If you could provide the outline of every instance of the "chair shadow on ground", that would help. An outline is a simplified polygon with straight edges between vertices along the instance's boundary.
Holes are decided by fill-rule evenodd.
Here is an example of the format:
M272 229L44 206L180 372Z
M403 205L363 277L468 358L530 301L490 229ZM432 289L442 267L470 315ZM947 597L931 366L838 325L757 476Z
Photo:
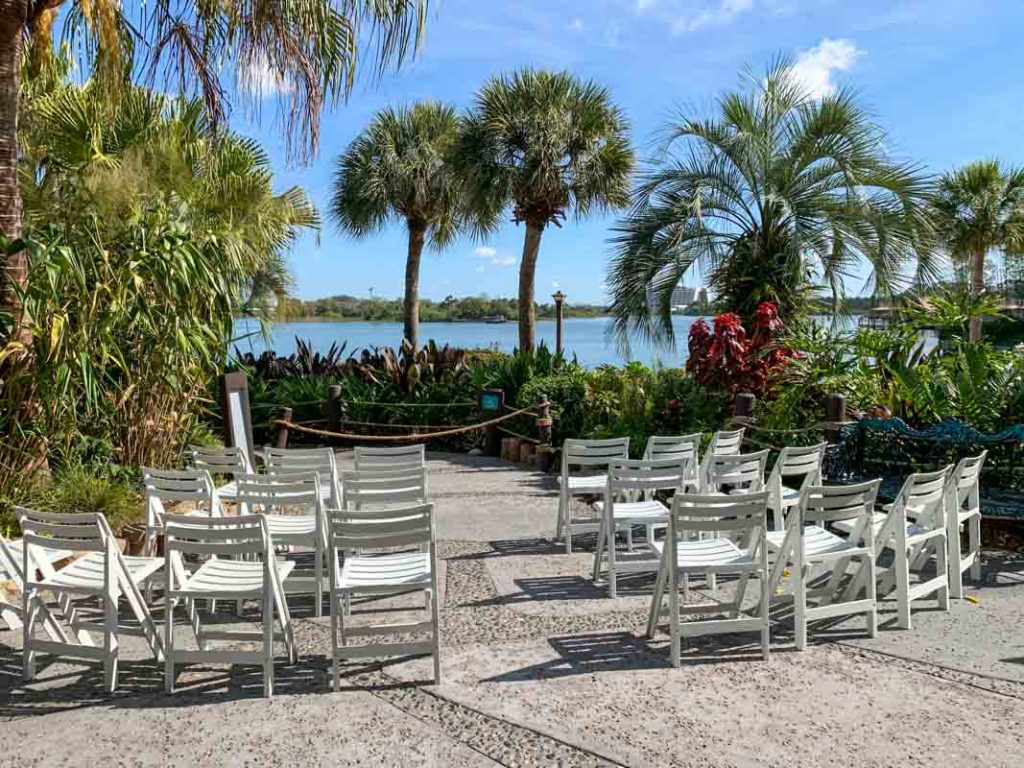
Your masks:
M547 576L516 578L513 582L519 591L511 594L503 595L467 603L468 607L499 606L507 606L531 602L564 601L609 600L608 585L603 582L596 583L589 578L577 575ZM618 597L644 597L649 599L652 594L655 574L632 575L628 578L620 578L617 587Z

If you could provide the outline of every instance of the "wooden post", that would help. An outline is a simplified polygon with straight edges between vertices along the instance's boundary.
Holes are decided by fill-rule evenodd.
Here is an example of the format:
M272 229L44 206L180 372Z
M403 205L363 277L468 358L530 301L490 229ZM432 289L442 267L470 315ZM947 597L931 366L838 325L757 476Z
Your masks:
M277 424L276 444L276 448L288 448L289 428L281 424ZM292 409L287 407L280 407L277 413L277 419L286 422L290 422L292 418Z
M824 431L824 436L827 443L836 443L840 442L840 431L837 425L845 421L846 415L846 404L844 395L833 393L827 396L825 403L825 418L827 425Z
M754 394L747 392L740 392L735 395L733 407L733 428L745 427L753 420L756 398Z
M560 358L563 354L563 326L564 312L563 308L565 296L559 289L552 297L555 303L556 317L556 355Z
M553 423L550 405L547 395L541 394L538 398L536 423L537 427L539 444L536 448L534 455L535 466L542 472L546 472L550 469L552 458L552 444Z
M329 431L340 432L341 412L341 397L342 389L340 385L333 384L328 386L327 411L327 426Z

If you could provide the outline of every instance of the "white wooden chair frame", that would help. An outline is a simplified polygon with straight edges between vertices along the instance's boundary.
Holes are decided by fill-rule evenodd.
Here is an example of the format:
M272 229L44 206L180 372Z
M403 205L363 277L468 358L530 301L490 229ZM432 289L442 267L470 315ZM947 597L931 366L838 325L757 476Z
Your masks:
M342 498L341 509L362 509L420 505L427 503L427 469L425 465L400 467L372 464L368 467L342 473Z
M274 679L274 641L283 641L290 661L294 663L296 658L292 624L282 583L295 565L290 562L278 563L265 515L240 515L228 517L199 519L191 517L168 516L165 520L165 549L168 563L165 573L165 613L164 633L166 693L174 693L176 665L197 663L253 664L262 666L264 695L272 696ZM261 627L260 631L209 629L202 626L196 604L199 599L236 601L261 600ZM183 601L198 646L198 650L176 649L174 635L174 610L179 601ZM217 649L209 647L212 641L261 642L261 650ZM205 557L205 561L190 574L184 559L185 555ZM280 624L280 631L274 632L275 612Z
M617 597L617 579L619 575L656 571L659 566L657 554L651 547L653 526L668 526L669 509L655 497L656 492L681 493L693 482L692 474L693 456L679 453L665 458L645 460L616 460L610 465L604 500L597 504L601 519L593 567L593 580L598 583L603 564L607 573L609 597ZM646 525L649 532L644 552L638 557L620 559L616 551L616 531L624 527L630 532L633 525ZM632 552L632 538L630 534L630 548Z
M596 532L600 529L600 521L573 521L571 499L578 495L605 495L608 469L612 461L629 458L629 437L598 440L586 440L568 439L563 442L561 453L561 472L559 478L559 491L556 536L564 537L566 553L572 554L572 536L577 533ZM598 474L573 474L572 467L602 470Z
M142 595L142 587L164 564L163 558L122 556L114 536L103 516L95 513L52 513L16 508L23 534L22 588L23 652L24 678L29 681L35 678L37 655L45 654L81 660L103 662L105 690L113 693L117 682L120 639L121 634L141 634L156 659L162 659L164 646ZM103 622L95 622L84 618L73 603L80 599L99 599L103 607ZM59 570L54 569L49 559L39 550L60 550L84 554ZM64 631L44 601L45 593L55 594L58 614L70 625L74 638ZM119 620L119 600L123 597L138 623L137 627L122 625ZM42 640L34 635L40 621L52 639ZM103 644L96 645L89 632L100 633Z
M654 638L661 614L666 590L668 594L672 666L680 667L682 642L685 638L719 633L756 632L760 634L762 657L769 659L770 629L769 602L769 572L766 541L767 519L767 493L763 491L735 496L678 494L674 496L669 522L669 533L664 542L656 542L653 546L661 551L658 575L648 617L647 636ZM680 577L708 573L717 575L734 574L739 576L734 599L731 603L679 604ZM744 613L743 602L750 578L757 578L760 583L760 596L755 607ZM681 614L704 616L725 613L725 618L681 622ZM710 538L698 538L709 533L714 535Z
M0 620L4 621L10 630L18 630L22 628L22 596L24 588L24 579L22 575L24 564L24 542L20 538L11 540L0 534L0 582L4 582L0 587ZM58 550L46 549L36 551L37 556L44 556L51 567L61 561L72 557L73 553L68 550ZM47 610L42 617L44 627L52 640L60 640L59 632L55 627L52 616ZM19 596L14 600L8 600L5 593L11 587Z
M808 622L841 616L865 614L869 637L875 637L877 630L877 614L873 512L880 480L843 486L804 486L798 505L787 515L785 531L770 531L766 538L773 564L769 582L770 594L775 595L786 567L791 568L794 609L795 645L800 651L806 647ZM850 561L858 562L858 572L851 578L863 587L864 595L860 598L859 591L839 592ZM828 530L828 525L838 521L853 521L850 536L843 538ZM808 597L817 601L809 606ZM815 579L820 583L810 586Z
M433 657L434 683L440 683L440 631L436 544L432 504L424 504L399 508L364 510L349 509L329 510L332 671L334 691L340 689L340 666L341 660L427 654ZM352 597L362 595L380 598L417 592L424 592L426 619L409 623L346 625L345 617L349 615ZM375 642L357 645L348 644L349 638L415 634L430 632L431 638L425 641Z
M158 538L163 534L163 519L167 512L164 502L194 502L197 508L188 513L191 516L218 516L222 514L218 495L210 473L202 469L180 470L170 470L141 467L146 508L146 529L144 549L145 554L152 556L156 554Z
M319 479L322 498L324 506L337 507L341 505L341 490L336 456L332 448L277 448L269 447L264 450L263 459L267 474L273 475L282 474L292 475L298 473L317 472Z
M962 458L949 478L947 522L947 538L949 553L949 584L951 596L958 599L963 598L963 574L969 570L972 581L979 582L982 578L982 569L980 557L981 535L980 475L988 451L983 451L979 456ZM961 531L965 526L968 534L968 550L964 555L961 540Z
M230 478L228 483L215 487L220 502L235 501L237 494L236 476L242 474L252 474L255 470L250 464L247 451L240 447L206 446L194 445L189 447L192 468L209 472L212 477L218 475L226 476Z
M947 533L948 480L953 467L948 466L938 471L912 474L907 477L895 501L883 512L873 514L873 523L876 554L876 573L879 581L877 594L880 599L895 591L898 617L896 626L910 630L912 603L934 593L940 610L949 610L949 587ZM932 555L936 560L936 577L914 584L910 582L911 571L922 569ZM893 550L893 564L885 568L879 567L877 558L887 549ZM855 527L853 521L838 521L833 527L850 535ZM860 578L850 582L848 590L860 588Z
M358 471L363 470L401 470L424 467L426 463L424 444L399 446L354 446L354 469Z
M323 593L327 580L324 560L327 549L327 537L323 498L319 474L315 471L288 473L281 472L275 475L243 475L238 478L238 504L242 515L262 513L266 518L267 529L275 546L280 547L302 546L311 548L314 556L313 571L300 574L291 571L284 582L285 594L313 594L315 601L314 616L322 616ZM300 514L287 512L297 508L308 510Z
M723 493L723 486L729 486L731 494L760 492L765 489L765 478L767 462L770 451L766 449L761 451L747 454L715 454L709 457L701 493L708 495Z
M772 514L773 530L780 531L786 530L785 517L791 507L796 507L800 502L802 491L807 487L821 484L821 469L826 447L826 442L807 447L784 447L775 461L765 487L769 493L769 510ZM791 480L800 477L799 488L793 488L785 484L786 480Z
M699 477L702 483L701 492L705 491L707 473L713 457L739 455L742 451L742 445L745 429L741 428L733 431L718 431L713 434L706 449L699 468Z

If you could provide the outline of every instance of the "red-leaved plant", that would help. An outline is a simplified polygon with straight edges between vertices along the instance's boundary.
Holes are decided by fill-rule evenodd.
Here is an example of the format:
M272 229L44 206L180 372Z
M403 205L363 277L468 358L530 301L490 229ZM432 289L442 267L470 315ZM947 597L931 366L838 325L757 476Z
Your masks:
M712 333L703 319L699 319L691 326L688 343L689 355L686 367L700 383L708 387L727 391L733 394L744 390L760 396L764 394L772 375L778 372L796 353L793 349L778 344L776 340L783 329L783 324L778 315L777 306L772 302L762 302L757 308L753 323L753 334L749 337L736 313L725 313L714 317Z

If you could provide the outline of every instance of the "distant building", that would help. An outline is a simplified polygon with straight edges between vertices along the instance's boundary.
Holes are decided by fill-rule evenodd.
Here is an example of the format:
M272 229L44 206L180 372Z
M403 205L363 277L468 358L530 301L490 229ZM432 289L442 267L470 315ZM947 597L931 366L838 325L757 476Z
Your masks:
M706 288L702 287L695 288L686 286L680 283L673 288L671 299L671 305L673 308L684 309L696 303L708 301L708 292ZM651 286L648 286L647 293L648 306L652 309L657 309L659 303L656 295Z

